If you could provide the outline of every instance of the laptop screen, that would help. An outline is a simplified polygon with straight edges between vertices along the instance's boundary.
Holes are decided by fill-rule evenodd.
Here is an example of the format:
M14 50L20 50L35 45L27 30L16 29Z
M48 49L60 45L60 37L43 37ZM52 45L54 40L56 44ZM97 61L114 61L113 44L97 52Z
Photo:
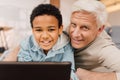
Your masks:
M3 80L19 80L17 79L22 80L70 80L71 64L70 62L5 62L1 61L0 64L0 79Z

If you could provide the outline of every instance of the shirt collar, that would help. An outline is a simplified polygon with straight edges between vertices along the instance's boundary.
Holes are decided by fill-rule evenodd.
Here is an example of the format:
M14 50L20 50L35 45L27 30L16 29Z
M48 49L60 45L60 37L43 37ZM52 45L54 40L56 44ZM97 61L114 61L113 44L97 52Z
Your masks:
M31 41L32 41L31 45L32 43L31 49L34 51L39 51L37 50L41 49L37 42L36 41L33 35L32 36Z

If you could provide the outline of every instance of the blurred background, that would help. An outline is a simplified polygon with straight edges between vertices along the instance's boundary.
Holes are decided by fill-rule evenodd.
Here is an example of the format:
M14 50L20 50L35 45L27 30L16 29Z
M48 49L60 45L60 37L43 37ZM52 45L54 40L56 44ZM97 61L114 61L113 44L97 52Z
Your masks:
M70 15L71 13L70 11L72 3L77 0L0 0L0 44L1 52L5 51L3 50L11 49L18 45L23 39L31 34L31 28L29 20L31 12L36 5L43 3L50 3L54 5L60 9L63 16L63 21L64 29L68 26L69 22ZM120 0L98 0L104 3L108 12L108 20L107 27L118 26L120 26ZM3 48L5 49L2 49Z

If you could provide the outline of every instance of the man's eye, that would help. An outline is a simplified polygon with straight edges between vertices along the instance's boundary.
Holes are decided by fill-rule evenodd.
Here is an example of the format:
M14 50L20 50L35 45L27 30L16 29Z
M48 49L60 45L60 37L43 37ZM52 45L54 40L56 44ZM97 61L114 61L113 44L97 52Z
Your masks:
M74 28L76 27L76 25L72 23L71 24L70 26Z
M80 27L84 30L89 30L89 27L84 25L85 26Z

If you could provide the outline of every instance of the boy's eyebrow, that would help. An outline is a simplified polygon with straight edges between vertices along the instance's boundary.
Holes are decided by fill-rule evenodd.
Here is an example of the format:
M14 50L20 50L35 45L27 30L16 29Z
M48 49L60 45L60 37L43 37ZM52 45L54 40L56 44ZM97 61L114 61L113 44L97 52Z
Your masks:
M48 28L55 28L55 26L48 26ZM36 28L41 28L41 26L35 26L37 27L33 27Z
M42 28L39 26L35 26L37 27L32 27L35 28Z
M54 28L56 26L48 26L48 28Z

